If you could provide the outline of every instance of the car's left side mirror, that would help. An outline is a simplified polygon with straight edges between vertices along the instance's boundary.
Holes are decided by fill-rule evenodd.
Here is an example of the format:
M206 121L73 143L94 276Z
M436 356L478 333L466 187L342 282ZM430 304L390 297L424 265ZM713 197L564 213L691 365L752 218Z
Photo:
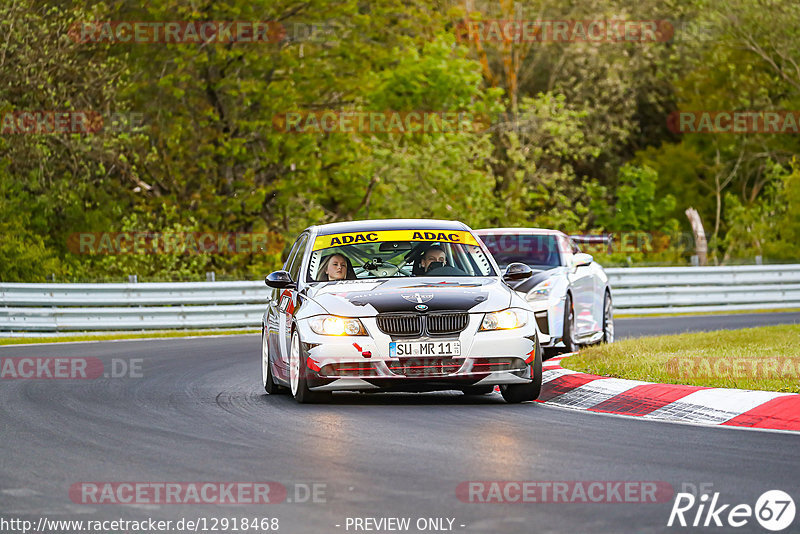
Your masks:
M574 267L589 266L593 261L593 256L589 254L585 253L578 253L573 256L573 260L572 262Z
M512 263L507 266L502 278L506 281L514 281L526 279L532 276L533 270L528 265L521 263Z
M271 288L282 289L294 289L298 286L292 279L290 275L287 271L280 270L270 273L265 279L265 284Z

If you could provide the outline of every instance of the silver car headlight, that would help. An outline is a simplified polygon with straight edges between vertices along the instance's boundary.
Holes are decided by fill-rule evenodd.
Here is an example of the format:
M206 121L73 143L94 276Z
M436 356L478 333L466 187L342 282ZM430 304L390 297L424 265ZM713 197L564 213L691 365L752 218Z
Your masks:
M321 335L340 336L360 336L367 335L364 327L360 320L355 318L347 318L330 315L322 315L310 318L309 323L312 330L316 333Z
M506 330L518 328L525 326L528 320L528 314L525 310L509 308L501 311L486 313L480 327L479 331Z
M527 293L525 297L527 301L545 300L545 299L549 298L551 290L553 289L553 283L552 279L549 279L537 285Z

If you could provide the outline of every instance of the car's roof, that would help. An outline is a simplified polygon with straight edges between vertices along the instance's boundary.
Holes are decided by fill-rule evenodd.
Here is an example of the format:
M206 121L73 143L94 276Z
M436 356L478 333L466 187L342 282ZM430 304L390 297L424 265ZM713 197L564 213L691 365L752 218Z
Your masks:
M550 229L534 228L529 227L527 228L493 228L476 230L475 233L482 236L486 235L497 234L524 235L566 235L562 232L557 230Z
M453 231L471 231L471 229L462 222L449 220L423 219L377 219L375 220L368 220L341 222L316 226L311 228L316 230L317 235L327 235L345 233L369 231L406 230L414 230L421 229Z

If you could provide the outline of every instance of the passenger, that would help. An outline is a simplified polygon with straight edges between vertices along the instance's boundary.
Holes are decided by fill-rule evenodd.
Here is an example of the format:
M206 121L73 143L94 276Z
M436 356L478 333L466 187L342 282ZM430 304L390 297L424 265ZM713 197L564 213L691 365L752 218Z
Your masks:
M355 272L349 259L341 253L334 253L323 258L320 266L319 273L317 277L317 281L332 281L357 278Z

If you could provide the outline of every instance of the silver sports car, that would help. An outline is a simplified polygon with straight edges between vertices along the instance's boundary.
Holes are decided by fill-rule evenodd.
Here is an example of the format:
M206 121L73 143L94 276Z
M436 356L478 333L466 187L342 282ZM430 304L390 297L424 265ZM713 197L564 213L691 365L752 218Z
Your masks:
M299 403L326 401L334 391L411 391L458 390L471 395L491 394L496 384L507 402L536 400L542 384L541 345L550 339L538 332L533 310L507 283L529 278L533 270L522 264L509 265L503 278L491 255L469 227L460 222L429 220L375 220L312 226L301 233L292 247L283 269L267 275L266 284L273 289L262 323L262 377L265 390L271 394L289 391Z
M534 275L524 280L511 282L512 287L524 297L533 308L540 330L551 337L545 347L571 352L577 350L579 345L614 341L614 327L612 295L608 277L602 267L588 254L582 253L573 239L559 231L534 228L497 228L476 231L501 267L519 262L526 264L534 270Z

